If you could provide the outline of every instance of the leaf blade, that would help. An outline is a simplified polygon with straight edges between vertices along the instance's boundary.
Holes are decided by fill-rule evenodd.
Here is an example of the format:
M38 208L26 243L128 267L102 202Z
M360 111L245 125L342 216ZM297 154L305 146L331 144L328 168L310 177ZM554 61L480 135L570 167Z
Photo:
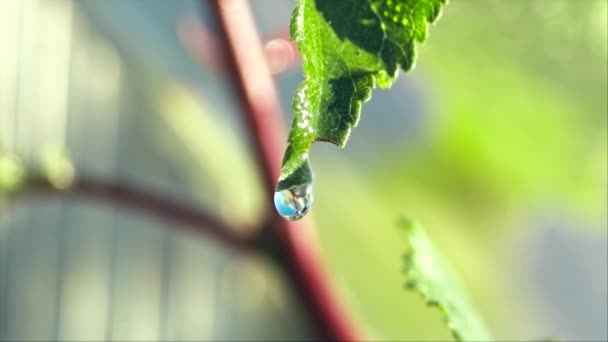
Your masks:
M442 256L438 253L420 225L410 220L403 220L400 225L404 230L408 247L404 257L404 272L406 279L406 287L419 293L429 306L435 306L440 310L448 327L457 341L492 341L493 338L476 312L473 308L453 272Z
M304 80L296 92L292 108L295 114L292 124L277 189L280 190L312 181L312 173L308 159L308 151L315 141L327 141L344 148L352 129L358 123L363 103L370 99L372 90L378 85L385 89L394 83L400 68L407 71L413 66L415 55L414 43L425 41L427 30L426 26L436 20L444 3L448 0L346 0L342 1L300 0L293 11L290 27L292 39L296 41L303 59Z

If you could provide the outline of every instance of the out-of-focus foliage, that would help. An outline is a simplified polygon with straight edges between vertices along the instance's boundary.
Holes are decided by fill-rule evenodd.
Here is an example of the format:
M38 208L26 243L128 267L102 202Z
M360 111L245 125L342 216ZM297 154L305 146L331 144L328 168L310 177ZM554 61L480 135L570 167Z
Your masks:
M290 31L303 58L303 70L305 78L295 94L293 102L294 117L283 162L278 190L312 182L312 176L307 153L314 141L327 141L343 147L346 143L351 130L359 120L362 104L368 100L377 83L385 89L394 83L400 68L407 71L415 62L415 42L423 42L426 38L428 25L438 17L445 0L395 0L377 1L357 0L333 2L310 0L300 0L292 15Z
M452 18L467 16L478 18L466 25L460 25L457 19L446 19L445 28L438 27L437 41L423 53L422 68L434 82L434 95L440 98L432 134L431 155L427 149L414 158L405 177L415 177L434 189L466 198L471 204L496 205L497 209L538 204L550 201L557 205L567 205L603 211L605 199L605 188L597 185L606 183L605 163L601 163L601 156L606 154L606 39L602 40L602 24L595 18L606 11L601 2L533 1L504 5L494 1L474 1L467 5L455 6ZM485 39L465 39L465 37L485 37ZM482 13L493 13L493 19ZM565 35L563 27L569 27Z
M19 186L23 179L25 171L21 162L17 157L4 153L0 149L0 198L2 197L3 193L7 193L14 190Z
M311 156L316 166L314 219L323 252L342 295L371 340L451 340L438 310L430 310L419 296L402 288L403 232L395 227L395 219L407 213L422 223L434 246L454 269L493 334L498 340L536 340L549 335L559 340L606 340L606 247L606 109L607 4L606 0L452 1L427 42L419 48L418 68L399 78L390 91L376 91L344 151L329 144L316 144ZM40 158L48 144L65 140L77 174L119 180L200 205L236 225L251 226L272 200L262 196L233 94L222 82L220 70L190 61L180 46L175 23L200 11L200 1L22 1L0 0L0 137L9 159L0 159L0 182ZM247 258L224 252L210 241L179 233L166 234L167 223L88 201L42 201L0 208L0 340L112 339L288 339L309 334L305 319L276 270L257 260L252 268ZM286 27L293 2L251 1L260 28L267 37ZM300 78L300 70L276 76L286 113ZM199 32L179 33L181 38L200 42Z
M428 305L437 307L442 313L447 325L456 340L461 341L492 341L493 339L469 302L456 277L450 267L432 244L421 226L417 223L405 218L401 223L407 242L407 250L404 256L404 271L406 279L406 287L419 292Z
M75 174L74 166L70 160L67 151L59 145L47 145L42 153L41 167L44 175L51 185L59 189L63 189L69 187L74 180Z
M599 314L591 309L598 300L607 300L603 292L594 292L592 300L582 294L591 283L605 284L605 258L596 259L587 268L563 270L563 281L575 275L595 280L560 293L563 298L577 298L586 309L579 316L541 306L538 298L523 289L528 268L545 269L550 265L534 265L524 241L543 240L544 232L571 226L588 239L606 240L606 67L606 1L494 1L451 1L429 40L420 47L418 67L390 90L392 98L413 89L421 89L417 94L422 106L402 101L388 108L372 99L350 144L367 138L364 152L347 150L350 160L333 150L318 145L317 169L315 214L325 250L349 300L378 339L446 339L438 326L426 325L431 321L413 299L392 285L401 250L398 233L392 229L395 218L406 213L423 223L438 247L456 269L497 339L530 339L547 336L569 339L606 336L599 325L592 331L574 333L562 327L585 324L575 317ZM393 135L392 144L382 131L362 131L384 118L405 116L412 119L391 123L407 129L409 124L419 124L413 144L410 135ZM537 294L561 286L556 281L535 283ZM539 222L539 218L549 217L560 226ZM576 262L587 264L591 261L581 254ZM377 284L384 284L384 291L377 291ZM407 318L406 324L394 317Z

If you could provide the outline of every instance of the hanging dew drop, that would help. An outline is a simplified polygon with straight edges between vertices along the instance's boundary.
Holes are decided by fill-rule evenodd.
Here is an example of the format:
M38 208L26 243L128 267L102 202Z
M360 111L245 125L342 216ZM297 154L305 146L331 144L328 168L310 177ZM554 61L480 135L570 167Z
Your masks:
M275 189L274 198L275 207L278 213L284 218L291 221L298 220L305 216L310 209L313 201L312 185L314 176L308 158L308 151L298 151L294 152L293 145L289 144L286 151L286 156L292 156L283 165L281 171L281 175Z
M275 192L274 197L274 202L277 212L286 219L291 221L300 219L306 215L310 208L313 202L312 183L306 183L304 184Z

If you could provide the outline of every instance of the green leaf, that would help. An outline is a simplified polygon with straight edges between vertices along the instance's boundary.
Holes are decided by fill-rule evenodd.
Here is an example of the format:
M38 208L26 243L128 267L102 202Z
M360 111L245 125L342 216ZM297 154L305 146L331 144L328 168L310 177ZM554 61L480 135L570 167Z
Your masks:
M408 249L404 256L404 271L406 278L406 287L420 293L429 306L434 306L439 308L443 315L447 325L456 340L461 341L489 341L493 340L482 321L474 310L451 269L435 249L420 225L410 220L404 220L401 224L406 234Z
M0 198L4 194L9 193L17 189L22 183L24 179L25 175L25 169L20 159L13 155L5 153L0 149Z
M447 0L299 0L291 19L291 36L297 43L303 58L304 81L299 87L293 101L294 118L289 137L277 190L281 190L312 181L312 173L308 160L308 151L314 141L329 141L341 147L345 145L351 130L358 122L362 104L370 98L371 92L377 84L384 88L391 86L397 76L399 68L408 71L413 65L415 56L414 41L422 42L426 38L427 24L433 22L439 15L441 7Z

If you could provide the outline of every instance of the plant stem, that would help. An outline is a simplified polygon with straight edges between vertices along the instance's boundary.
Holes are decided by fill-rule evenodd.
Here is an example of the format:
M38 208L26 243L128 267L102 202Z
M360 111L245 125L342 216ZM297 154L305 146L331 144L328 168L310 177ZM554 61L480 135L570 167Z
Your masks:
M284 129L277 93L270 75L252 17L246 2L239 0L212 1L219 21L221 38L217 41L225 54L229 75L241 104L245 120L254 140L255 152L264 182L265 189L272 193L279 174L285 138Z
M279 177L284 144L286 140L280 105L271 75L266 64L254 21L247 2L240 0L213 0L212 6L217 18L221 36L219 42L225 53L231 82L239 98L247 126L249 128L259 167L262 173L268 200L272 201L275 184ZM272 231L264 232L273 244L276 240L275 255L293 284L302 302L323 339L339 341L355 341L363 339L338 297L337 293L330 281L329 273L322 262L312 227L306 219L295 222L286 221L273 211Z
M203 210L178 201L174 199L169 199L164 195L156 194L150 191L138 189L125 184L82 177L78 178L68 187L64 189L58 189L54 187L43 177L35 177L27 180L23 187L13 197L22 198L30 195L43 196L66 196L83 197L103 201L122 208L138 210L152 216L179 224L179 228L203 234L212 238L229 248L236 251L251 250L257 248L257 240L249 236L239 235L236 228L231 227L214 218L211 214Z

